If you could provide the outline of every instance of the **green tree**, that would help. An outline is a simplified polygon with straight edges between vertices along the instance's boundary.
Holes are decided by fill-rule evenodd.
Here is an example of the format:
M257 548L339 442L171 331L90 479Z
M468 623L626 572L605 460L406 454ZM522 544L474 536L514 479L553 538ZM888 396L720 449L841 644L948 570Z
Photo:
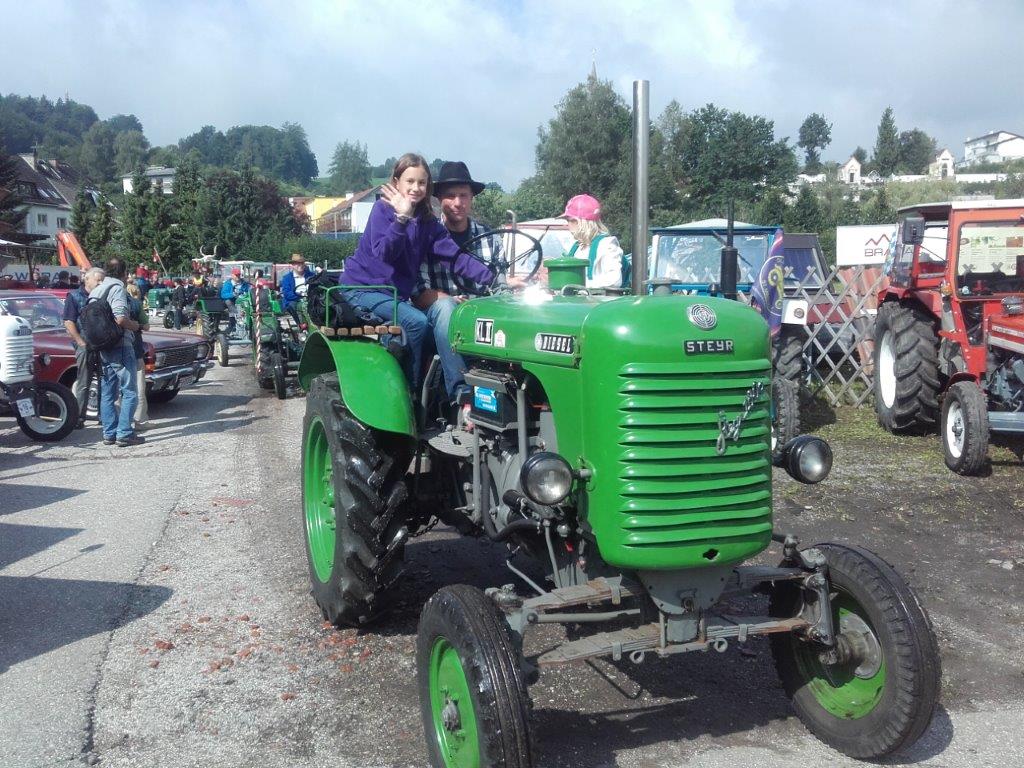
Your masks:
M174 217L177 225L174 229L174 253L182 257L186 263L178 266L184 267L191 258L198 257L200 248L202 244L199 209L203 192L203 183L201 179L197 152L192 151L180 160L175 170L173 203L175 208Z
M539 130L539 142L536 149L537 165L537 186L530 189L541 189L563 203L574 194L587 193L606 203L616 186L629 185L629 177L621 178L622 161L629 162L631 143L631 113L622 98L615 93L610 82L590 76L587 81L572 88L557 106L555 117ZM561 211L548 209L547 216Z
M495 228L503 225L508 222L507 210L512 209L513 205L512 196L498 189L487 188L473 198L473 217L490 228Z
M511 196L511 207L516 213L518 221L522 221L557 216L564 210L565 198L557 195L545 188L538 178L534 176L522 182L515 192Z
M764 226L781 225L786 219L788 207L785 199L778 190L770 190L756 206L754 218L755 222Z
M800 233L818 233L824 230L826 226L825 218L817 195L810 187L804 186L800 191L793 205L789 207L784 215L784 229L789 232Z
M140 167L135 170L132 180L133 192L125 196L121 214L120 242L127 256L134 261L150 257L152 245L152 233L147 229L150 219L148 211L152 195L151 183L144 173L143 169Z
M868 157L867 150L858 145L852 154L852 156L860 162L862 166L866 166L868 163Z
M1016 173L1007 175L1006 179L996 184L995 193L995 198L1000 199L1024 198L1024 173Z
M937 153L937 144L934 138L917 128L901 132L899 136L899 162L898 167L901 172L909 174L926 174L931 163L935 161Z
M333 189L340 194L351 192L360 191L370 186L370 166L367 157L367 146L356 141L352 142L346 140L337 144L332 157L329 172Z
M811 113L800 126L797 145L805 151L805 172L809 174L817 174L820 169L820 151L829 145L831 141L831 124L827 122L823 116L817 113Z
M133 132L144 133L142 124L138 118L133 114L118 114L104 121L116 135L125 132Z
M144 164L149 148L149 143L141 131L129 130L117 134L113 144L114 152L114 163L117 173L124 174L130 173L136 168Z
M786 139L775 139L773 122L762 117L724 110L710 104L689 114L676 133L667 137L668 149L674 156L670 162L680 172L680 192L689 199L694 212L724 211L729 200L756 202L770 189L783 187L796 175L795 154Z
M70 225L72 232L80 242L84 242L91 228L96 207L91 196L85 192L84 188L80 188L77 194L71 210Z
M872 197L863 208L863 223L868 224L886 224L895 223L897 217L896 210L891 203L885 185L879 187Z
M85 234L84 239L80 238L86 253L92 261L97 261L108 255L108 250L114 235L115 226L110 203L105 198L100 198L91 216L88 230Z
M106 122L95 122L86 132L83 137L79 158L81 169L87 177L95 182L100 183L113 180L116 174L114 141L116 135Z
M872 158L872 164L875 170L882 176L888 176L896 172L899 162L900 142L892 108L888 106L883 113L877 131L877 136Z
M24 206L23 198L18 194L17 185L22 160L18 157L0 154L0 237L14 241L23 226L28 213L28 208Z

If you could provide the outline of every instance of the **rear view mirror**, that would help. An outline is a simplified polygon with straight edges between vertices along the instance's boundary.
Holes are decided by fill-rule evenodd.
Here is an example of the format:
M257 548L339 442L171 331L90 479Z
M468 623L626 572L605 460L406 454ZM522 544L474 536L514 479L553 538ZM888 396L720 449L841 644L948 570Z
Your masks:
M904 218L901 223L900 230L900 240L905 245L919 245L923 243L925 221L923 217L919 215L911 215Z

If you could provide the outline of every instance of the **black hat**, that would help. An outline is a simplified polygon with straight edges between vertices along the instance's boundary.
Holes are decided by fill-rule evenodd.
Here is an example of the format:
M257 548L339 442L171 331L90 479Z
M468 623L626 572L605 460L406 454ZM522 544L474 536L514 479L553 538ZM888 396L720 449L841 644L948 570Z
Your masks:
M460 161L453 162L447 161L442 164L437 178L433 184L436 193L443 185L454 184L468 184L474 196L484 190L485 186L483 183L472 180L470 173L465 163Z

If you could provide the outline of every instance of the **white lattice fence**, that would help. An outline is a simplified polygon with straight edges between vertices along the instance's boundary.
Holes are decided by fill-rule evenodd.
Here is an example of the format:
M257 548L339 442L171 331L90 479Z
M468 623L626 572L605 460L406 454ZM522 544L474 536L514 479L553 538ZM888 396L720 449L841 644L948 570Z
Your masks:
M803 346L808 389L834 406L846 404L860 406L871 402L873 367L873 330L877 292L886 278L879 267L861 267L835 268L822 282L815 274L802 281L796 291L787 290L787 295L807 299L809 306L809 324L804 330L806 335Z

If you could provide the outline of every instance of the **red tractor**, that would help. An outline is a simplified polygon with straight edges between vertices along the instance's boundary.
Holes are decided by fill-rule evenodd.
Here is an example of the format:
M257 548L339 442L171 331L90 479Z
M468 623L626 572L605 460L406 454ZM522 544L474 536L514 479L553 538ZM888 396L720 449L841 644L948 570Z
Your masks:
M1024 199L929 203L902 209L896 244L888 265L889 284L881 290L875 328L875 402L879 423L890 432L922 434L940 425L947 467L962 475L975 475L985 467L990 432L1024 434Z

